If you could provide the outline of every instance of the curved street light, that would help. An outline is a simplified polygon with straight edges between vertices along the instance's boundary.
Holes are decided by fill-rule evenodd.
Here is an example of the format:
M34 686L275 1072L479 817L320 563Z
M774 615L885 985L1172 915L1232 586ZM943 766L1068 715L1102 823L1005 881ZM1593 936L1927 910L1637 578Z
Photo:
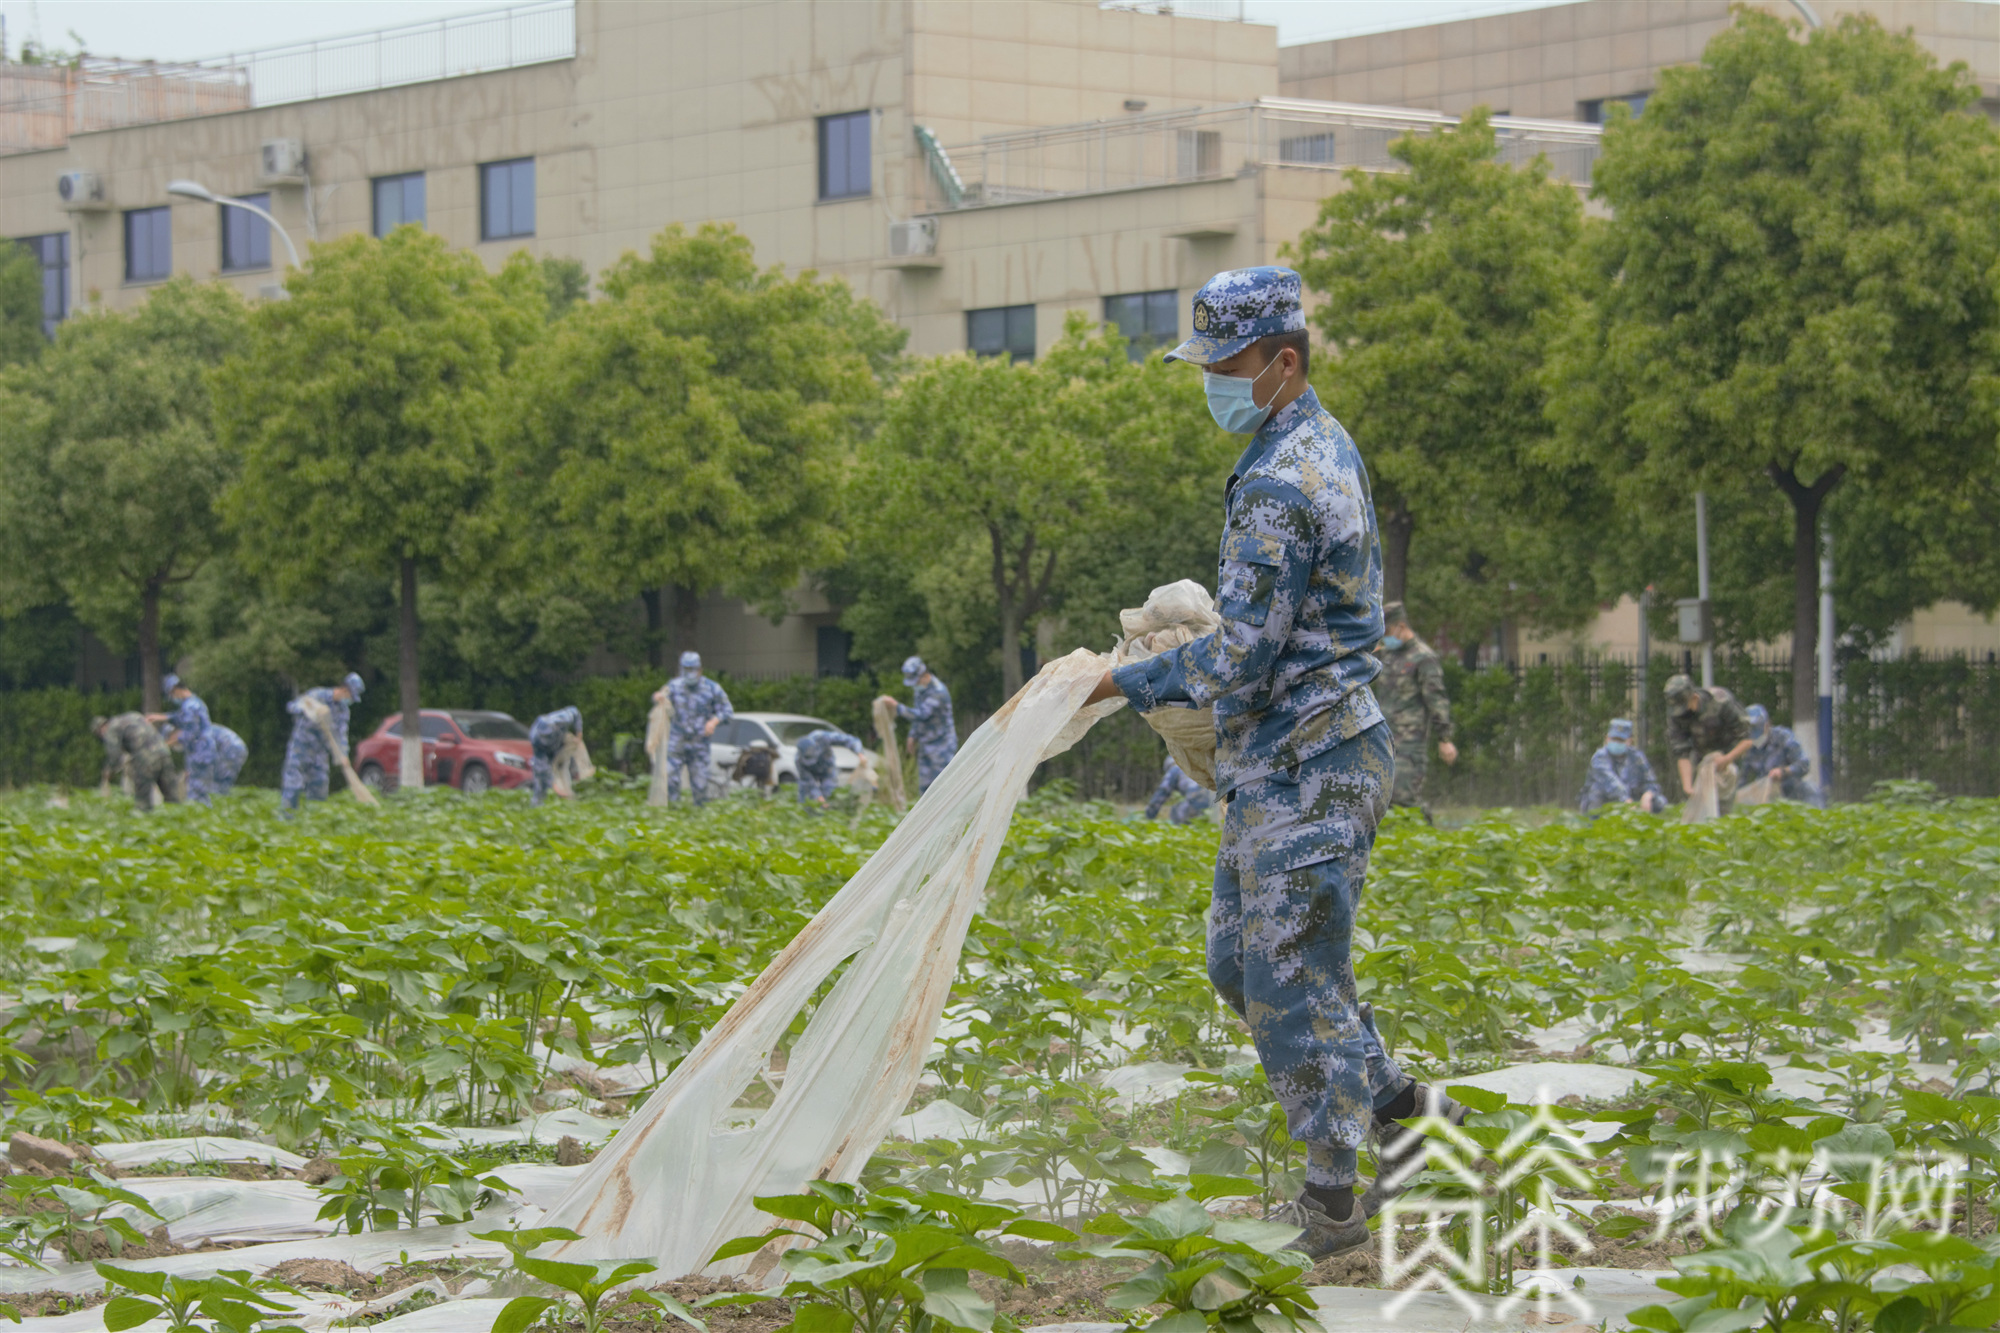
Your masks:
M267 210L241 200L216 195L200 183L189 180L174 180L167 185L167 194L244 210L265 220L283 242L293 268L303 267L294 243L284 228Z

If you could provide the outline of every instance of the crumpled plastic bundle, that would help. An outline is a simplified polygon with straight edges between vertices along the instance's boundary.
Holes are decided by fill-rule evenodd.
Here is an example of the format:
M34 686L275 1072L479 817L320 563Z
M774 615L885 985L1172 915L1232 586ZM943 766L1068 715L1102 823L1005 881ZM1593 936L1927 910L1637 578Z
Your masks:
M572 1228L584 1238L547 1247L546 1256L567 1260L649 1257L671 1277L700 1271L723 1241L769 1228L753 1197L796 1193L811 1179L852 1182L903 1112L924 1066L956 971L963 940L1030 774L1041 760L1068 748L1096 721L1124 705L1121 698L1084 708L1082 702L1110 664L1107 657L1081 650L1050 663L977 731L871 858L782 951L556 1202L540 1224ZM790 1050L773 1103L759 1112L735 1107L747 1087L766 1072L795 1017L834 972L841 973ZM717 1272L765 1272L775 1260L769 1249L714 1266Z
M1720 753L1712 753L1703 757L1696 767L1693 786L1683 810L1683 822L1690 824L1704 822L1719 817L1723 803L1735 795L1737 787L1735 765L1720 763Z
M582 737L571 732L565 739L553 762L553 790L558 797L573 798L575 783L592 779L596 771Z
M1111 655L1118 667L1155 656L1220 629L1221 619L1206 588L1190 579L1155 588L1143 607L1120 612L1123 636ZM1143 715L1147 723L1165 740L1170 755L1183 772L1207 789L1215 789L1215 729L1213 705L1196 708L1165 706Z
M651 761L651 775L647 800L647 805L664 807L669 803L667 782L668 772L667 756L668 742L674 711L668 699L663 695L654 702L649 717L644 750Z
M884 798L899 815L908 807L901 759L897 749L897 712L895 702L886 696L879 696L873 706L873 724L882 745L881 761L878 774L878 788Z

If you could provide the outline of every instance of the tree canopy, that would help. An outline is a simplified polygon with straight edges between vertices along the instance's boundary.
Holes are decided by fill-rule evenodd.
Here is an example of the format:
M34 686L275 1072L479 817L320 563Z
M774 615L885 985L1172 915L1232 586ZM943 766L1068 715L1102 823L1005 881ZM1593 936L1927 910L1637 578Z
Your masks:
M0 241L0 367L34 360L48 342L43 333L43 277L41 267L26 246Z

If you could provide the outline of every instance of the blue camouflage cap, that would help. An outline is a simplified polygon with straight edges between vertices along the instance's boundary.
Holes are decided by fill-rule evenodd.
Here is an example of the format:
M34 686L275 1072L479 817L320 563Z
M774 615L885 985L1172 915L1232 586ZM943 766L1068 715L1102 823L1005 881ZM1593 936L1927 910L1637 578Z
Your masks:
M691 650L682 652L679 658L678 664L681 671L696 670L701 669L702 663L700 653Z
M181 679L177 674L169 673L162 680L162 692L170 693L181 685Z
M351 672L346 675L343 683L350 693L353 700L358 701L362 698L364 691L364 682L357 673Z
M1281 266L1260 266L1217 273L1195 295L1192 310L1193 336L1165 354L1164 360L1184 360L1199 365L1209 365L1234 356L1259 338L1306 329L1299 273Z
M1630 742L1634 735L1634 724L1630 719L1616 718L1610 722L1607 732L1607 739Z
M902 677L906 686L914 687L921 678L927 672L927 668L921 657L913 655L906 659L901 667Z
M1746 718L1753 726L1760 726L1767 725L1769 721L1769 713L1762 704L1752 704L1746 710Z

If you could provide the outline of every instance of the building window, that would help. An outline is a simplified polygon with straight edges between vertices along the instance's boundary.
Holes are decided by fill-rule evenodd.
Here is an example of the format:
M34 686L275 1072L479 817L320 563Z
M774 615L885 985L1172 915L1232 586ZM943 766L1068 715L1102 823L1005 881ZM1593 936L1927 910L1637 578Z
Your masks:
M171 244L171 208L165 206L129 211L124 212L125 280L129 283L156 281L170 277L172 267Z
M818 121L819 165L819 198L825 200L868 196L871 191L870 133L872 112L862 111L821 117Z
M1134 361L1140 360L1151 350L1176 343L1178 339L1178 293L1173 290L1158 291L1105 297L1104 302L1104 320L1115 327L1128 341L1129 356Z
M427 221L425 179L424 172L415 172L375 178L372 182L373 202L373 235L383 237L398 226L406 223L424 226ZM532 191L531 187L529 205L532 222Z
M1035 305L1027 304L967 311L967 340L969 350L981 357L1007 355L1014 363L1031 361L1035 353Z
M481 165L481 235L483 240L496 240L535 235L535 162L531 157L514 160Z
M220 207L222 230L222 268L224 272L263 269L271 267L271 239L270 224L260 217L244 209L225 206ZM241 202L269 211L271 195L263 193L237 197Z
M1291 136L1280 138L1280 162L1287 163L1331 166L1335 163L1335 135L1330 131Z
M1579 103L1579 118L1586 123L1604 124L1608 107L1613 103L1622 102L1629 106L1633 118L1639 118L1651 94L1648 90L1609 98L1588 100Z
M853 634L836 626L819 626L816 630L816 674L823 677L850 677L855 673L850 658Z
M33 255L41 267L42 279L42 326L45 336L53 339L58 324L66 318L69 311L69 237L67 233L54 233L23 238L18 242Z
M1213 176L1220 173L1222 157L1222 137L1220 131L1208 130L1179 130L1177 134L1177 175L1182 178Z

